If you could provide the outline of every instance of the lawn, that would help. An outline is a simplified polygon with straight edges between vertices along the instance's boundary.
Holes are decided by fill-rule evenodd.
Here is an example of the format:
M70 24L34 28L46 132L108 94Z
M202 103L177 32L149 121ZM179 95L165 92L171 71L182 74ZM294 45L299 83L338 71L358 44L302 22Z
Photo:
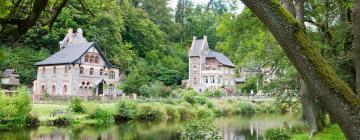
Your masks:
M49 120L57 118L55 117L51 117L49 113L55 110L60 110L67 111L69 107L69 104L65 104L65 103L63 104L33 104L33 107L31 112L38 115L40 121L44 121ZM104 108L111 111L111 112L115 113L116 111L115 107L115 103L97 103L87 102L89 103L84 103L84 107L86 108L86 112L91 112L97 108L99 107ZM71 114L76 118L82 118L86 116L87 115L81 114Z
M331 125L327 127L323 129L323 131L316 134L311 138L308 137L308 134L299 134L295 135L290 139L293 140L346 140L346 138L342 132L338 125Z

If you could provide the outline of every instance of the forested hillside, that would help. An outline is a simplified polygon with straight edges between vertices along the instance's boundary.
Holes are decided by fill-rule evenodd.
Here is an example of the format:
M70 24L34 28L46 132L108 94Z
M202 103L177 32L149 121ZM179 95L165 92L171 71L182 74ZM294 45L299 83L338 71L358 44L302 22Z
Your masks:
M126 92L138 92L139 87L146 84L154 82L170 86L179 84L181 80L187 78L187 51L193 36L201 37L204 35L208 35L210 47L214 48L217 40L216 37L217 18L221 15L230 11L225 1L218 0L205 5L195 5L189 0L179 0L176 9L171 9L168 4L169 0L101 0L97 1L89 0L6 0L1 2L0 6L0 25L1 55L0 69L13 68L17 70L21 76L21 83L30 86L36 75L34 63L45 58L59 50L58 43L66 34L68 28L82 28L84 31L84 36L90 41L94 41L98 44L112 64L122 70L127 76L126 80L123 85Z

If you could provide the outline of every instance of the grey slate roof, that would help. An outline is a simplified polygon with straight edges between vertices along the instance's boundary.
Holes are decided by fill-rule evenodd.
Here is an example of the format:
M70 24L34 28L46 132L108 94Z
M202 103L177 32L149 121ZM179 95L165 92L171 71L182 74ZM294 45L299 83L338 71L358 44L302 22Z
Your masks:
M227 58L224 54L217 52L213 51L209 51L208 55L205 57L210 58L215 58L221 63L226 66L232 67L236 67L235 66L230 60L230 59Z
M87 50L93 46L98 50L100 54L103 58L105 62L108 67L112 67L112 65L110 64L102 53L100 49L98 48L94 42L86 42L88 43L77 44L73 44L69 45L42 61L36 63L35 65L39 66L44 65L48 65L67 64L71 64L80 63L76 60L79 60L84 53L88 51Z
M200 56L202 45L204 43L204 39L197 39L199 40L195 40L194 45L191 49L192 49L191 52L190 56Z
M73 44L69 45L42 61L36 63L35 65L45 65L62 64L66 64L75 63L75 61L79 59L94 43L95 42L89 42L87 43L77 44Z

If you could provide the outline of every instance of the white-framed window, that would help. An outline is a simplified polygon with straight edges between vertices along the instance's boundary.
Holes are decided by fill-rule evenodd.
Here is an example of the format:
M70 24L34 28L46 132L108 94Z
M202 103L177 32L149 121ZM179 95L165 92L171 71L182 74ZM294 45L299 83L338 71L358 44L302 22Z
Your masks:
M108 78L111 79L115 79L115 72L114 71L110 71L109 74Z
M197 71L197 67L195 65L193 69L194 71L195 73Z
M89 74L92 75L94 74L94 68L90 68Z
M109 84L109 93L114 93L115 91L115 86L113 84Z
M215 83L215 77L214 76L210 76L210 83Z
M82 74L84 73L84 68L82 67L80 67L79 73Z
M209 77L205 76L203 78L204 83L208 83L208 78Z

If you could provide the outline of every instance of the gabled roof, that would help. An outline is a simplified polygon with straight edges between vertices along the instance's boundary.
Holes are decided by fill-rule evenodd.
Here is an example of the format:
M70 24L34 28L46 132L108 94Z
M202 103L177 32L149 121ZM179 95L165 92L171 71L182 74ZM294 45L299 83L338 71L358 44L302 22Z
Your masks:
M210 58L216 58L216 60L217 60L222 64L226 66L233 67L237 67L230 61L231 60L227 58L224 54L217 52L213 51L209 51L207 56L205 57Z
M35 65L39 66L44 65L50 65L69 64L73 64L80 63L78 60L92 47L96 48L100 54L103 59L104 59L105 63L108 67L112 67L112 66L107 60L104 56L101 51L94 42L86 42L88 43L75 44L71 44L52 55L44 60L36 63Z
M192 47L191 48L190 52L190 56L200 56L202 46L204 42L204 39L199 39L195 40Z

